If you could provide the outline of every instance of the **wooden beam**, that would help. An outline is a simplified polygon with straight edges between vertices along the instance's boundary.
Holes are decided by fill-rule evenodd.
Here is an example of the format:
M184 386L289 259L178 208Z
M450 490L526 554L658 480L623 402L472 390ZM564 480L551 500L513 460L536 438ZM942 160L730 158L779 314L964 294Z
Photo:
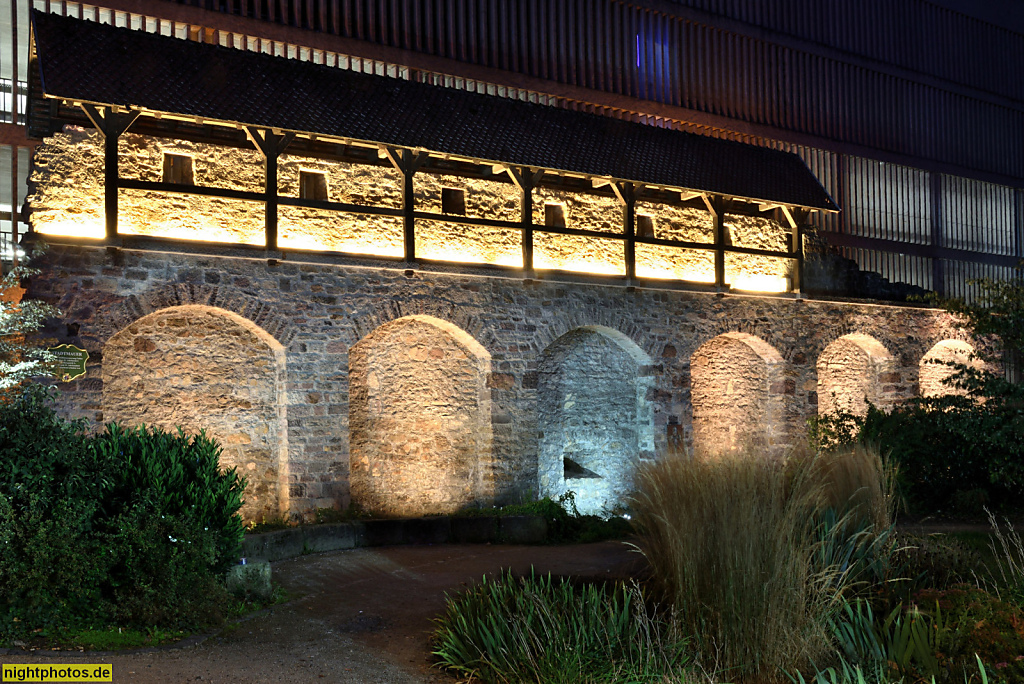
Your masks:
M506 169L513 182L520 190L520 223L523 271L526 278L535 278L534 257L533 189L543 176L544 172L540 170L534 170L527 167L510 167Z
M636 278L636 236L635 232L636 216L636 188L632 183L620 182L613 185L613 190L623 206L624 259L627 285L632 286Z
M83 103L81 107L93 124L104 138L104 195L105 239L113 243L117 240L118 228L119 159L118 148L119 138L141 114L137 110L119 114L113 107L106 106L101 109L91 104Z
M280 155L295 138L295 134L291 132L276 132L271 130L254 127L246 127L245 131L249 139L264 158L265 164L265 183L264 196L265 218L265 250L270 251L278 251L278 210L279 206L278 187L278 159Z
M411 150L391 147L385 147L381 149L393 165L403 176L402 204L404 252L404 258L407 263L414 263L416 258L415 237L415 209L414 176L416 172L429 158L429 154L421 152L415 153Z
M804 258L803 237L804 227L807 223L810 213L807 209L795 209L791 210L784 208L787 218L791 221L792 231L791 251L795 254L795 264L792 275L791 291L799 295L801 294L804 266Z
M718 195L713 196L701 195L714 220L715 273L715 285L717 290L721 292L727 289L725 278L725 262L726 232L724 223L725 213L725 199Z

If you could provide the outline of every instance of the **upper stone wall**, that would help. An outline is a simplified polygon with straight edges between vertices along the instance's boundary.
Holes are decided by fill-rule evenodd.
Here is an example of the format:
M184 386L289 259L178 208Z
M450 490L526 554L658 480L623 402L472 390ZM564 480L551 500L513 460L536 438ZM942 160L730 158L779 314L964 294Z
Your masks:
M31 181L32 227L41 234L98 238L104 237L103 140L98 132L70 126L38 146ZM123 189L119 191L119 230L121 234L259 246L265 244L263 203L177 193ZM623 206L608 188L587 192L545 187L533 190L535 225L545 226L547 205L561 207L566 227L607 233L610 238L535 232L535 268L623 276L625 249L622 239ZM139 135L128 132L119 138L119 174L127 179L155 182L164 180L165 154L190 158L195 184L238 191L263 192L264 159L255 151ZM402 218L281 205L278 210L279 248L392 257L404 255ZM356 164L283 154L279 160L278 191L282 197L299 197L301 172L322 173L329 201L392 209L401 208L402 175L389 165ZM416 225L417 256L424 259L522 267L522 239L519 229L459 224L454 221L418 219ZM477 179L420 170L414 177L416 211L442 214L442 190L464 191L465 217L515 222L520 220L520 190L505 176ZM639 277L714 283L714 251L642 244L636 247L636 268ZM714 221L704 209L640 199L636 204L637 215L651 219L654 237L712 244ZM780 292L790 288L790 259L738 254L726 254L726 280L738 288ZM770 218L726 214L727 243L737 246L788 252L789 229Z

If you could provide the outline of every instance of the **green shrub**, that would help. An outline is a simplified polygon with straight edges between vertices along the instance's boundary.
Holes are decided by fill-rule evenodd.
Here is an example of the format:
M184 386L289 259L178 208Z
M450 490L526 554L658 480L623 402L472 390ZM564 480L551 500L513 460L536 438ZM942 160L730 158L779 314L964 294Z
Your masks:
M221 574L238 560L244 529L237 512L241 506L244 483L233 468L225 472L219 470L220 446L202 433L191 437L180 431L171 433L139 427L126 430L112 423L106 431L91 440L90 447L100 459L119 464L101 504L105 517L121 516L137 505L143 505L155 515L192 523L215 535L216 545L210 564L212 572Z
M977 553L961 541L942 535L933 535L921 536L900 534L893 560L899 575L909 581L910 589L917 589L926 586L933 588L945 589L953 585L974 580L975 576L982 572L982 561Z
M87 627L103 627L111 623L142 628L177 628L201 626L219 620L227 595L220 581L225 568L236 561L241 542L241 522L237 515L243 484L234 472L218 473L218 447L210 439L141 429L123 430L114 425L95 437L83 432L83 424L61 420L54 412L43 389L29 387L19 398L0 406L0 566L0 639L40 629L52 634Z
M1024 415L1016 405L997 401L978 403L966 397L915 398L887 412L870 405L863 419L846 413L812 420L812 438L825 447L856 442L875 445L891 459L898 468L900 489L913 511L932 512L948 507L955 499L960 508L982 497L996 505L1019 505L1020 493L1024 487ZM964 492L973 491L969 498Z
M658 682L682 675L688 663L687 644L674 623L645 605L643 594L637 584L617 584L607 587L592 585L576 586L567 581L532 576L517 579L509 573L493 581L487 580L458 596L449 597L445 615L438 619L434 636L435 652L443 667L490 682L543 682L547 684Z

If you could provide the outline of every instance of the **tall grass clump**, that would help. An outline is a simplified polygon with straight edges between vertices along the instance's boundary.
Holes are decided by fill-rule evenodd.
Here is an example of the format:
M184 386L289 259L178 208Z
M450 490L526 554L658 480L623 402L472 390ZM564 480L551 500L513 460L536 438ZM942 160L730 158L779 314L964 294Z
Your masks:
M695 458L677 451L643 467L638 475L633 518L640 535L640 547L652 567L653 577L676 608L685 633L693 635L696 652L705 667L717 663L727 680L772 681L814 662L828 662L836 652L827 626L853 579L853 561L887 524L888 499L885 470L876 454L864 449L824 454L802 452L778 461L750 448L714 456Z
M446 613L438 619L434 635L435 653L442 667L492 683L540 682L557 684L684 681L689 661L687 644L676 623L646 605L642 591L636 583L607 585L579 584L544 576L515 577L510 572L449 598Z

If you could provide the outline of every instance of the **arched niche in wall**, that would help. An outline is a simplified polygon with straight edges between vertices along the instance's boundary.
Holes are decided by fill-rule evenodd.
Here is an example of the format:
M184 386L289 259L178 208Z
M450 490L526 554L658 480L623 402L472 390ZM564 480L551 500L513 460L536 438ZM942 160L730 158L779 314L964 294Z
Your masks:
M862 416L866 414L868 402L876 406L885 407L888 403L882 391L882 376L892 370L893 358L886 348L876 339L866 334L855 333L842 336L827 346L820 356L817 363L818 389L818 415L826 415L841 411L849 412L855 415Z
M182 305L159 310L134 321L109 339L103 350L103 419L126 425L145 425L172 431L179 426L192 435L203 429L222 446L221 467L234 467L248 480L241 515L248 522L285 515L288 511L288 459L285 398L285 353L281 344L259 326L232 312L204 305Z
M964 364L979 369L982 365L980 360L971 358L975 351L974 347L965 341L955 340L944 340L935 344L924 356L919 365L919 379L920 393L922 397L937 397L947 395L963 395L965 391L948 385L944 381L955 373L955 369L947 364L952 363Z
M538 366L539 487L541 495L557 497L572 489L581 514L598 514L624 504L632 489L636 468L641 458L653 456L653 414L646 396L652 380L649 374L650 359L628 336L615 330L598 326L586 326L571 330L557 339L542 352Z
M783 434L783 376L784 360L776 349L762 339L746 333L730 332L714 337L695 351L690 362L694 446L699 452L708 453L726 451L748 446L754 448L777 445L785 441Z
M352 501L365 509L384 514L409 516L453 512L471 505L487 504L493 497L490 475L492 440L490 397L486 386L491 356L472 336L451 323L424 314L399 318L377 328L352 347L349 354L350 476Z

